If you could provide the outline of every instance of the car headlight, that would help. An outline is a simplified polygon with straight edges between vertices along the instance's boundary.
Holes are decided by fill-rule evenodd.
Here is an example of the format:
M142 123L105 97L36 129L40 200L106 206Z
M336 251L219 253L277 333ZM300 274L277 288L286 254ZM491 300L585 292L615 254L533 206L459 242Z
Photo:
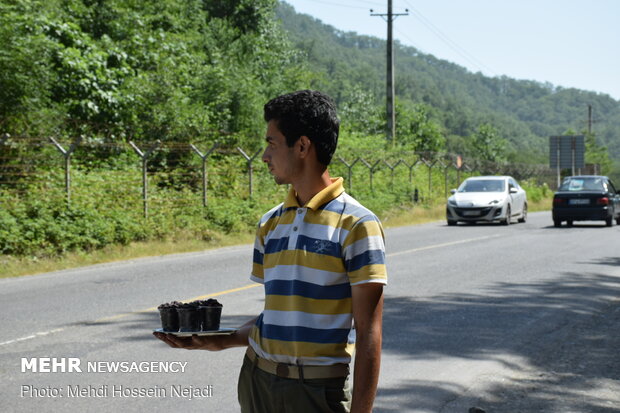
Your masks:
M448 200L448 204L451 206L455 206L456 208L457 204L456 202L453 198L449 198Z
M501 203L501 201L499 200L494 200L490 202L489 201L489 205L497 205Z

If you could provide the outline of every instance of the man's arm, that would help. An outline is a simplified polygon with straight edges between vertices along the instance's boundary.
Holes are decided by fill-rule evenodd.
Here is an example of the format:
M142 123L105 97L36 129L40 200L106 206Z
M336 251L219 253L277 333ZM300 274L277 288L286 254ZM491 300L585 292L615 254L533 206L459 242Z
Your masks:
M171 347L176 348L181 348L191 350L201 350L218 351L229 348L236 347L248 346L248 337L252 326L256 323L257 317L253 318L240 327L238 331L230 335L208 336L200 336L194 335L190 337L178 337L171 334L157 332L153 332L154 336L163 341Z
M379 376L382 339L383 283L367 283L352 287L352 304L356 333L356 340L355 361L351 413L371 412L375 397Z

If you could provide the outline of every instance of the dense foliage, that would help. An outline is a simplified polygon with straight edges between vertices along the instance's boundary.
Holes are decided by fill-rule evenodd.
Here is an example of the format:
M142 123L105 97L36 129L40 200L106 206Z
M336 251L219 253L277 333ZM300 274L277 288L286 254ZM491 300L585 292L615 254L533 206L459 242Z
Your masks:
M105 141L213 141L226 131L230 141L258 145L254 138L262 134L261 108L266 100L281 92L306 87L327 90L337 101L343 121L343 135L353 131L378 140L384 136L384 111L385 41L376 38L338 31L275 0L145 0L2 0L0 7L0 132L15 135L85 137ZM503 77L490 78L396 43L397 143L414 151L446 151L489 159L546 163L547 136L560 134L570 128L581 133L586 127L587 105L591 105L595 116L594 143L599 149L607 147L613 158L620 158L620 103L606 95Z
M126 139L186 141L191 138L213 136L218 130L253 137L262 130L261 110L265 100L279 93L300 87L306 75L298 53L288 45L273 18L275 0L189 1L170 0L144 1L121 0L3 0L0 6L0 126L2 131L17 135L84 134L110 140Z

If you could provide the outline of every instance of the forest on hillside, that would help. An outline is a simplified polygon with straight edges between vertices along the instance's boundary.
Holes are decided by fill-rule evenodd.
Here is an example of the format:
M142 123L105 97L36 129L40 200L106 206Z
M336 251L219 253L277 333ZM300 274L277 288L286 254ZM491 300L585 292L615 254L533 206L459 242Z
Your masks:
M13 142L34 137L55 136L69 141L83 135L83 142L100 143L160 141L210 143L216 141L258 148L263 131L262 104L279 93L302 88L324 89L336 99L342 120L344 143L362 140L384 141L385 131L384 96L385 42L377 38L342 32L297 12L288 4L274 0L1 0L0 5L0 134L9 133ZM496 161L547 163L547 136L585 131L588 105L593 107L596 123L589 141L590 161L604 164L609 172L612 166L608 155L620 159L620 103L606 95L503 77L490 78L396 43L397 147L416 152L449 152ZM160 154L154 165L174 165L185 161ZM100 163L117 157L114 151L101 150L95 156Z
M587 132L588 105L592 106L595 121L591 135L593 162L610 162L605 156L596 158L594 152L601 154L606 146L613 160L620 160L620 102L605 94L558 87L548 83L514 79L504 76L491 78L478 73L472 73L460 66L395 42L395 85L401 118L408 116L402 112L420 105L431 120L437 124L446 140L444 150L458 153L480 153L472 144L480 134L480 125L490 126L503 152L501 158L514 161L548 163L548 136ZM357 129L373 132L365 115L369 113L381 118L385 100L385 41L377 38L338 30L310 16L299 14L288 4L282 3L278 9L278 16L294 45L304 53L316 76L315 84L336 96L342 106L356 108L352 119ZM406 135L405 126L401 123L400 136Z

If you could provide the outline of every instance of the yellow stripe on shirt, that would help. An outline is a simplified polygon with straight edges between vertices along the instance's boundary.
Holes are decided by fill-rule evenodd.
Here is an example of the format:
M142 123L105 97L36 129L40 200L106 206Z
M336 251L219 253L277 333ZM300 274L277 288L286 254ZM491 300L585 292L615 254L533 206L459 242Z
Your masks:
M297 296L269 295L265 305L265 310L286 311L293 311L306 312L312 314L346 314L351 312L351 298L335 299L316 299Z

